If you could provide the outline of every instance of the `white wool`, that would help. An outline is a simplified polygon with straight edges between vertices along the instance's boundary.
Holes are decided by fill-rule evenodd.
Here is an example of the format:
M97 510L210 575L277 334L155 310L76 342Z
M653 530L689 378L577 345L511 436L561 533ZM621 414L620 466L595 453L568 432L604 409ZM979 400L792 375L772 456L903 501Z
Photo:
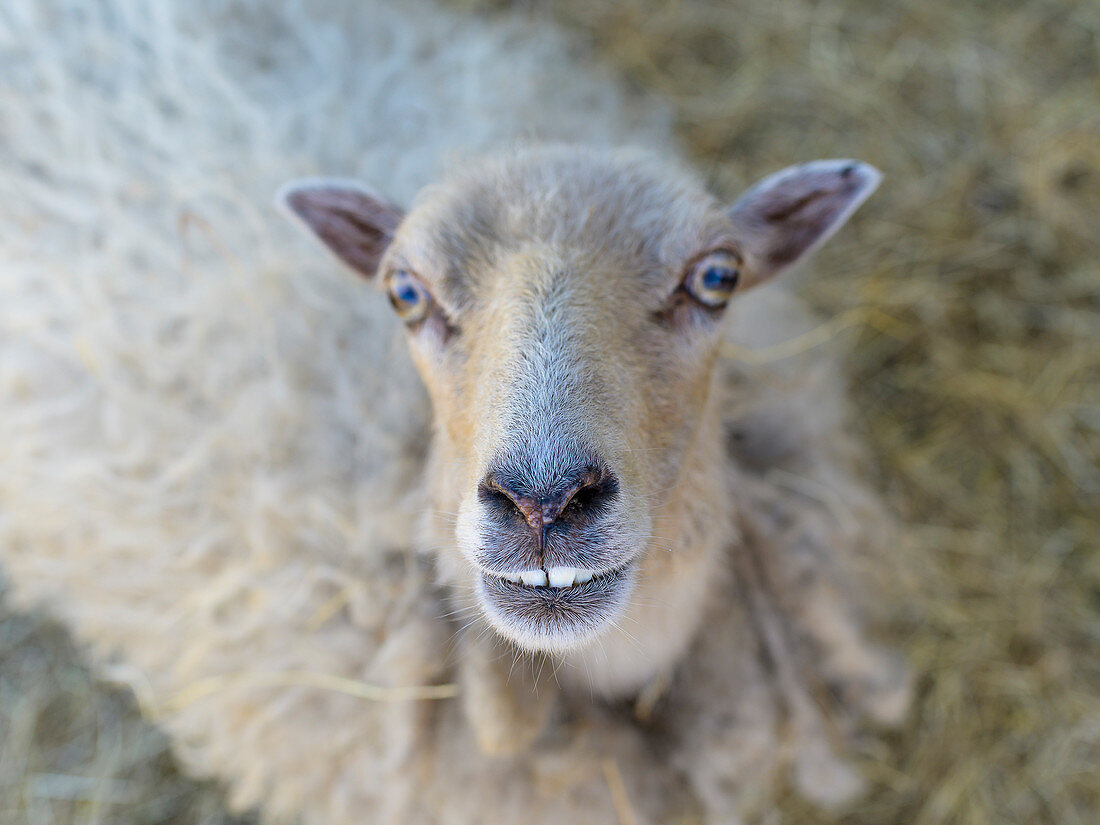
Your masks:
M308 823L417 822L611 822L616 815L606 770L618 765L639 811L656 821L689 811L724 823L755 779L767 777L779 760L774 709L758 664L731 653L754 646L743 609L725 607L697 652L704 663L685 674L670 754L655 753L643 730L609 708L567 708L556 737L532 757L504 764L480 757L453 700L413 701L354 695L354 683L403 688L446 681L450 636L427 562L410 551L411 529L422 500L418 474L430 424L426 398L384 300L317 254L270 205L277 185L298 175L356 175L402 204L453 158L523 138L670 145L668 121L653 103L637 104L554 32L456 16L420 3L367 0L113 0L7 0L0 15L0 558L21 602L45 602L129 682L195 771L229 779L235 802ZM730 368L749 426L786 422L781 435L825 488L844 490L835 377L827 363L792 385ZM829 542L849 528L828 504L782 522ZM803 764L842 771L814 781L835 788L853 778L820 752L823 740L808 711ZM783 481L747 473L743 486L761 501L792 510ZM786 297L763 290L753 304L789 313ZM707 704L717 685L737 685L737 695ZM857 491L848 499L871 512L874 505ZM790 411L813 407L813 424ZM777 320L762 335L793 326Z

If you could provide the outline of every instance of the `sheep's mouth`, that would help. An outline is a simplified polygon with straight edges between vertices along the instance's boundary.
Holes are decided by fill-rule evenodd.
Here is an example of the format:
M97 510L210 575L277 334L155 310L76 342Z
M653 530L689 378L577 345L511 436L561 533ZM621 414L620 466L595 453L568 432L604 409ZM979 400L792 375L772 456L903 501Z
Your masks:
M632 565L628 564L616 569L598 572L573 568L552 567L547 570L529 571L504 576L479 573L478 595L491 623L504 635L522 647L529 649L558 652L578 647L593 639L620 615L632 588L634 578Z

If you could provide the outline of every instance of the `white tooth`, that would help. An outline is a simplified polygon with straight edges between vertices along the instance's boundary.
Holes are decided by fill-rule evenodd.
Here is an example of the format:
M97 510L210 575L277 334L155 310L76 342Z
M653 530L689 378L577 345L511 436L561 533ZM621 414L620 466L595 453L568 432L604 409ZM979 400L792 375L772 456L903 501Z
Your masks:
M521 573L520 578L525 585L532 586L546 586L548 582L548 578L546 572L542 570L529 570Z
M573 585L577 570L571 567L557 566L549 568L549 574L548 578L550 586L556 588L565 588Z
M591 580L593 576L593 572L586 570L577 570L575 573L575 577L574 584L582 584Z
M519 574L502 574L502 578L517 584L521 581Z

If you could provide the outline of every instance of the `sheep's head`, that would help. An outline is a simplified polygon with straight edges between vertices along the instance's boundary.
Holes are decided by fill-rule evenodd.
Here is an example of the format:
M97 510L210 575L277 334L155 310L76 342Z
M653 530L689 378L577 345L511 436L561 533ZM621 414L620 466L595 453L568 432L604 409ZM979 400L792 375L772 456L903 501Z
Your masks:
M473 584L478 605L499 632L529 650L561 651L587 644L622 613L639 578L659 576L646 560L685 532L667 523L666 502L693 496L722 508L724 490L687 488L721 483L704 468L722 462L712 385L722 312L737 293L771 277L826 239L873 190L880 176L872 167L853 161L819 161L786 170L763 181L730 207L719 203L689 177L643 155L565 148L526 150L475 167L423 192L407 215L357 183L301 181L284 188L283 202L347 265L380 283L406 327L410 349L431 395L437 422L432 462L433 509L454 513L450 562ZM706 507L692 509L692 519L707 519Z

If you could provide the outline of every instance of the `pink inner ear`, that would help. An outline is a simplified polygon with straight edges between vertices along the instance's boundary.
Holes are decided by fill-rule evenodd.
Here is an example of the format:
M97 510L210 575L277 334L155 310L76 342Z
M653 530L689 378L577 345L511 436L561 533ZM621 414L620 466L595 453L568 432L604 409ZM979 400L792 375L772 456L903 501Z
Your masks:
M780 196L774 199L775 203L765 203L764 219L777 227L776 243L768 250L766 261L770 267L779 268L790 265L812 246L831 224L848 199L823 188L811 191L796 198Z
M290 184L282 191L282 201L323 244L344 263L362 275L372 277L403 216L401 210L355 184L325 182Z
M756 257L762 279L771 276L804 256L834 233L872 192L880 180L880 174L871 166L851 159L812 162L784 170L766 179L748 191L731 209L731 216L743 235L746 246Z

